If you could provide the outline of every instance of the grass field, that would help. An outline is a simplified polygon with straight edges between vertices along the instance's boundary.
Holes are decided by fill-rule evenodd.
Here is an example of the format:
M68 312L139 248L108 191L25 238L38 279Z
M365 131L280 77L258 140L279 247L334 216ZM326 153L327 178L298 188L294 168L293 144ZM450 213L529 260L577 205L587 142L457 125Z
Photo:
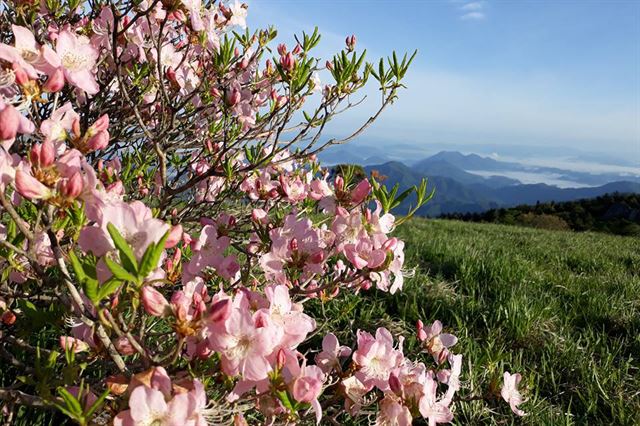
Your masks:
M483 382L485 392L492 378L497 378L504 369L522 373L528 402L521 407L530 414L521 420L514 419L506 404L495 401L474 401L456 405L457 424L558 424L623 425L640 424L640 239L599 234L546 231L506 226L416 219L404 225L397 233L407 242L407 265L415 267L415 276L406 281L404 291L393 296L371 291L363 297L350 296L336 306L326 305L325 318L345 331L344 338L355 328L375 329L380 324L413 334L416 319L431 321L438 319L461 340L454 351L465 355L462 396L473 396L472 389ZM346 318L357 318L349 324Z

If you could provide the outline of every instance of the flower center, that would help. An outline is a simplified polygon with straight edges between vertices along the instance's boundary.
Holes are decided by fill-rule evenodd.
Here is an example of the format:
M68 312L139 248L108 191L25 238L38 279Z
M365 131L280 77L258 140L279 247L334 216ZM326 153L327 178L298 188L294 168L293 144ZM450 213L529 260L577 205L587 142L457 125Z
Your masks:
M64 67L68 70L73 71L80 71L85 69L89 67L89 62L83 57L72 52L66 52L62 59L62 63Z

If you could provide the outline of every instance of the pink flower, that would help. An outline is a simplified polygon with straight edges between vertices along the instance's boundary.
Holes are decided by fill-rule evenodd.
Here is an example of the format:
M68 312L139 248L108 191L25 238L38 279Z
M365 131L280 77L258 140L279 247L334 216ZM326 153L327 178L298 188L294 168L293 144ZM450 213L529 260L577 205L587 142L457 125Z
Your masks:
M320 369L316 366L312 365L307 366L305 365L301 370L300 376L296 378L293 384L293 396L297 401L310 403L318 398L321 393L324 380L324 375Z
M247 9L245 5L236 0L233 4L229 5L229 9L232 15L228 22L228 25L236 25L244 29L246 26Z
M35 128L34 124L20 113L18 111L13 105L4 102L0 95L0 144L7 150L9 150L18 134L29 134L34 132Z
M442 324L440 321L436 320L432 325L425 328L423 328L421 320L418 323L418 337L423 343L428 352L433 356L436 362L441 363L446 359L449 353L448 348L456 344L458 340L456 336L446 333L442 333Z
M169 420L172 413L169 406L165 400L163 393L158 390L144 386L137 386L131 393L129 400L130 410L120 413L114 420L114 426L123 426L150 425L154 424L161 425L170 425ZM175 416L180 414L178 412L174 412ZM185 407L172 407L175 408L187 408Z
M302 312L302 305L295 304L291 301L288 288L282 284L275 286L270 286L265 289L265 293L270 303L269 310L260 310L256 317L262 314L268 315L275 326L281 327L284 332L281 341L277 343L282 347L294 348L304 341L309 333L315 329L316 325L315 320Z
M229 317L223 324L212 326L209 338L211 346L214 350L221 352L221 363L222 369L227 375L234 376L239 374L243 378L250 381L259 381L265 379L272 368L266 357L271 354L283 335L283 330L273 324L269 323L265 316L260 317L260 321L254 321L249 311L249 306L245 296L241 293L237 295L234 301L235 308Z
M371 185L367 179L362 179L357 185L351 192L351 202L356 205L362 203L369 194L371 190Z
M68 138L68 134L72 129L75 122L79 122L80 118L78 114L73 109L73 105L69 102L55 110L47 120L44 120L40 126L40 132L45 136L45 140L50 141L62 141Z
M364 233L356 244L346 244L344 247L344 251L347 258L356 268L363 269L366 267L370 269L375 269L381 266L385 262L387 255L386 251L379 248L376 249L373 242Z
M40 182L30 174L22 170L17 170L15 177L15 186L17 191L26 198L31 199L44 199L49 198L52 194L51 190Z
M379 404L379 409L377 417L376 416L375 426L411 426L412 422L412 417L409 408L403 405L398 399L388 393Z
M151 315L156 316L162 317L167 315L170 311L170 307L168 302L164 296L154 288L151 286L147 285L142 288L141 293L141 297L142 303L146 312Z
M287 272L296 272L301 274L301 280L316 274L320 274L324 271L325 255L323 249L327 246L332 235L325 235L318 229L313 228L311 221L302 219L298 220L294 214L290 214L285 219L283 226L270 231L270 235L272 243L270 251L260 258L260 264L267 278L281 284L286 284L288 280Z
M321 368L324 373L330 372L335 366L339 365L339 357L348 357L351 353L351 349L346 346L340 346L337 338L333 333L329 333L323 338L322 345L322 351L316 355L315 360L317 365Z
M451 367L450 370L442 370L438 373L437 377L439 381L448 385L447 392L442 402L449 406L453 400L454 395L460 388L460 377L462 365L462 354L455 355L449 354L448 360Z
M107 114L103 114L93 125L90 126L85 135L86 145L88 152L99 150L106 148L108 144L110 136L107 130L109 125L109 119Z
M172 387L170 379L162 367L157 367L146 372L136 375L129 386L129 389L133 388L129 398L129 409L118 414L114 419L113 426L135 426L146 425L169 426L207 426L202 413L206 405L206 398L203 385L197 380L176 383L176 390L172 396Z
M519 373L513 374L505 371L503 376L504 382L503 386L501 390L501 395L504 400L509 404L511 409L516 415L520 416L524 416L526 413L517 407L524 402L522 396L518 390L518 386L521 381L522 377Z
M64 30L59 33L56 43L56 52L60 58L65 78L69 83L84 91L90 95L96 94L99 90L99 86L96 81L94 70L99 54L97 50L89 43L89 39L83 36L79 36L67 30Z
M437 389L437 382L433 379L432 374L427 374L426 380L424 384L424 394L419 402L419 410L422 416L428 420L430 426L434 426L438 423L448 423L453 419L453 415L447 405L443 401L438 401L436 393Z
M281 175L280 180L282 189L288 201L295 204L306 199L307 193L307 185L297 176L294 178L285 178L284 175Z
M231 279L239 270L239 266L234 255L225 257L224 252L228 247L230 243L229 237L225 236L219 236L216 226L212 225L207 225L202 228L201 233L197 241L192 242L193 255L186 267L186 274L183 279L190 279L199 275L206 268L210 267L214 268L219 275L226 279Z
M355 376L351 376L341 382L341 386L343 389L346 397L345 400L345 409L353 416L357 415L365 401L364 402L364 397L370 389L366 386Z
M37 78L36 70L51 76L59 65L59 59L54 51L48 46L39 46L33 34L28 28L12 25L15 41L14 45L16 50L25 62L18 61L17 64L26 71L30 78L34 79Z
M367 332L359 330L357 339L358 347L356 351L353 355L353 360L360 368L355 376L366 386L370 388L375 386L384 391L389 390L389 376L393 369L399 366L404 357L401 350L394 349L393 344L393 338L390 332L386 329L381 327L377 329L375 338Z
M300 402L310 403L316 415L316 421L319 425L322 415L322 409L318 399L321 393L325 378L323 372L317 366L311 365L303 365L300 370L299 374L293 383L292 392L294 399Z
M108 203L100 208L98 213L99 217L98 226L87 226L81 231L79 241L80 247L87 252L91 251L98 257L102 256L115 248L107 229L107 224L112 223L133 249L136 256L141 258L148 245L153 242L158 242L169 229L169 225L158 219L153 218L151 210L138 200L128 204L121 202Z

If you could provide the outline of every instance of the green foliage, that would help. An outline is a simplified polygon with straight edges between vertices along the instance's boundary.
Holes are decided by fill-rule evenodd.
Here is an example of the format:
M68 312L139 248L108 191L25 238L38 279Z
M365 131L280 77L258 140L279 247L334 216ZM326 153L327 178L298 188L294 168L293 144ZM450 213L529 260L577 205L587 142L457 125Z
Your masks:
M443 215L443 217L467 221L495 223L526 226L547 229L571 229L577 231L593 231L632 236L640 236L640 194L623 194L613 193L594 198L560 203L552 202L533 205L523 205L511 208L492 209L482 213L454 214Z

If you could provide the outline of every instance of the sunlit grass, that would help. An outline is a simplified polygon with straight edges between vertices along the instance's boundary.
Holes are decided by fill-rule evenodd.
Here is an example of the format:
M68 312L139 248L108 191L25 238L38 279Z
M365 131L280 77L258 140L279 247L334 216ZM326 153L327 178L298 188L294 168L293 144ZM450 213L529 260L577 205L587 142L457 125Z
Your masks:
M342 338L349 342L357 328L372 330L380 324L413 336L415 320L431 321L438 319L461 339L455 351L466 355L462 396L475 395L471 388L498 378L503 370L522 373L529 401L522 407L530 414L521 421L528 424L640 424L640 240L599 234L546 231L506 226L416 219L402 226L398 233L407 243L407 265L415 267L415 276L407 281L403 291L394 296L374 291L365 293L364 297L348 296L344 300L325 305L326 328L343 330ZM502 424L516 422L507 405L498 401L476 402L456 405L457 424ZM409 348L416 343L411 337L406 343Z

